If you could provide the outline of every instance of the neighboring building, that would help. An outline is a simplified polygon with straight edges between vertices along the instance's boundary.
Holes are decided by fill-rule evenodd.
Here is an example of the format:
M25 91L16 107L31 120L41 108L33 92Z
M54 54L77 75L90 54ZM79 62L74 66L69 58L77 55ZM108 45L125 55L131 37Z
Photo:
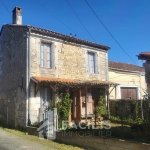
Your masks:
M109 79L110 81L118 83L119 85L116 86L115 90L113 90L110 94L110 99L143 99L147 92L146 91L145 75L145 71L143 67L141 67L131 64L124 63L118 62L109 61ZM110 90L111 92L111 89Z
M67 91L69 92L73 101L71 112L71 120L79 121L84 118L90 117L94 112L95 106L102 90L108 92L110 86L114 86L115 84L108 81L108 52L109 47L95 43L83 40L70 36L48 30L26 25L22 25L22 9L16 6L13 12L13 24L3 25L0 34L0 106L0 120L7 122L7 123L16 127L20 126L24 128L27 124L31 124L42 121L43 112L48 106L50 100L58 100L57 95L61 95Z
M145 69L145 77L147 85L147 91L150 98L150 52L142 52L138 55L138 59L142 60L146 60L146 61L143 65Z

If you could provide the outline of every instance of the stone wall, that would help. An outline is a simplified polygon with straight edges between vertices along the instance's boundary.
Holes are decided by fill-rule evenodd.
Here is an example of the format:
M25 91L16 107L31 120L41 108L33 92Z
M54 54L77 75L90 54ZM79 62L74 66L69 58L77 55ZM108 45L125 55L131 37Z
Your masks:
M76 79L81 80L98 80L105 81L108 79L107 75L107 51L102 51L104 50L89 47L72 43L65 42L60 40L44 36L40 36L36 37L37 36L33 34L31 38L31 75L34 76L41 76L52 77ZM54 63L54 67L52 69L48 68L41 68L40 65L40 54L41 42L50 43L51 45L52 50L54 59L53 58ZM96 74L92 74L88 73L88 60L87 53L88 51L96 53L96 56L98 60L98 71Z
M75 44L66 42L53 38L45 36L33 34L32 32L31 37L30 43L31 51L31 76L40 76L44 77L63 78L67 79L88 80L97 80L106 81L107 79L107 51L103 51L103 50ZM31 95L30 102L30 111L31 123L38 121L39 112L40 104L40 93L39 89L35 98L34 94L35 86L33 82L31 82L31 88L30 97ZM40 55L41 43L46 43L51 45L54 64L53 68L40 67ZM88 58L87 53L88 51L96 53L96 56L98 60L98 73L96 74L89 74L88 71Z
M1 58L0 73L0 120L10 125L15 127L20 126L24 126L25 128L26 122L26 71L26 30L27 29L8 26L3 26L3 27L0 38L0 60Z
M62 132L57 132L56 135L56 139L57 141L71 145L75 145L87 148L93 148L99 150L148 150L150 149L150 145L149 144L133 142L129 141L127 141L119 139L110 138L104 137L105 138L101 137L83 136L76 134L78 135L73 134L69 134Z

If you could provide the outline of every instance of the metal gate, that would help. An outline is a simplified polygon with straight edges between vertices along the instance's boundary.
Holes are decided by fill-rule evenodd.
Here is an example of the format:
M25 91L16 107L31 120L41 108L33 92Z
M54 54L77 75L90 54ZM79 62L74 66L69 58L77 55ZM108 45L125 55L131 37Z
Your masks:
M51 111L52 110L45 110L43 113L43 121L42 125L38 128L39 136L39 138L45 138L53 140L56 139L56 132L58 128L58 121L57 112L57 108L53 108L55 109Z

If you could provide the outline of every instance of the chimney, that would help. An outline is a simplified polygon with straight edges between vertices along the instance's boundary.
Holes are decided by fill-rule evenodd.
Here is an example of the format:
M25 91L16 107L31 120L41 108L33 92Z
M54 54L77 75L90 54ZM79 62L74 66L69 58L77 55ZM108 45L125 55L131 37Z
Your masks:
M22 9L21 8L16 6L12 12L13 12L13 17L12 15L13 19L12 17L12 23L15 24L22 25Z

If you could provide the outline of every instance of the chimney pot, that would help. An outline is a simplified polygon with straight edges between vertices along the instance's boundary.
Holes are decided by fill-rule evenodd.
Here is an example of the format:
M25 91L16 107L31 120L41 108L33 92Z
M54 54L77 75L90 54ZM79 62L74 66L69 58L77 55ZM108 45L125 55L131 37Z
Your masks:
M12 17L12 23L15 24L22 25L22 9L20 7L16 6L12 12L13 12L13 17L12 15L13 19Z

